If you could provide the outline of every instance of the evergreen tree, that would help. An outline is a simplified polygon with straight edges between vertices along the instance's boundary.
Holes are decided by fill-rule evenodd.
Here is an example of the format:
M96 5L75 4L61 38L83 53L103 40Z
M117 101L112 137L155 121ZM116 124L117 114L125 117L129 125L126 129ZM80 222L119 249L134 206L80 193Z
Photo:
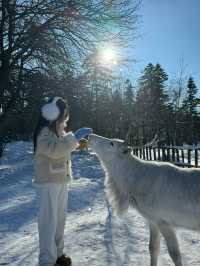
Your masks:
M121 138L123 134L123 118L124 120L123 111L123 102L121 90L117 89L112 93L112 95L110 103L110 115L108 123L110 124L110 130L111 128L110 135L110 136L114 137L118 137Z
M123 99L123 116L124 128L125 132L128 130L129 126L133 123L134 119L134 115L135 97L133 87L133 86L130 80L128 79L125 81L125 85Z
M183 114L184 112L185 119L184 123L185 125L184 130L185 128L185 139L188 143L192 144L197 141L199 129L199 122L197 108L199 101L199 100L197 96L197 88L195 83L192 77L189 77L187 85L187 88L186 95L183 101L182 108Z
M197 97L197 88L195 83L192 77L189 77L187 85L187 90L185 98L183 101L183 103L182 107L185 112L191 117L196 116L197 114L197 107L199 99Z
M139 80L139 85L136 98L136 105L137 123L138 127L142 127L144 141L146 141L153 137L156 132L161 134L165 127L165 116L167 107L167 103L169 98L165 90L165 83L168 78L167 74L165 72L159 64L154 65L150 63L145 67L142 75Z
M130 80L128 78L125 82L124 97L124 101L127 106L128 107L132 107L134 100L134 95L133 86Z

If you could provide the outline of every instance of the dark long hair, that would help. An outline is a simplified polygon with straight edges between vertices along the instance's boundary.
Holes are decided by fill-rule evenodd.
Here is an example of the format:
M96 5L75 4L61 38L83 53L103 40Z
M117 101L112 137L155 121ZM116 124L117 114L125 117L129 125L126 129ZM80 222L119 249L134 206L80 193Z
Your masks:
M41 111L40 111L37 124L35 128L33 136L34 152L35 153L37 146L37 140L38 136L43 128L46 127L48 127L58 138L58 131L57 133L56 123L59 121L61 123L69 117L69 108L66 100L62 98L63 99L58 99L56 102L56 104L60 112L60 113L57 119L53 121L49 121L45 119L42 115ZM53 101L53 97L52 99L47 103L51 103ZM65 110L67 111L65 116Z

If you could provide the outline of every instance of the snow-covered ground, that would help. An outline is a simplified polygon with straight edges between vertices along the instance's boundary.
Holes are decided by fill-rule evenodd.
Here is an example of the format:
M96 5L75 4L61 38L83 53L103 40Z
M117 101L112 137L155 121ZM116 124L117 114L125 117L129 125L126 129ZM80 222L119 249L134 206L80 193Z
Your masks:
M109 215L104 193L104 173L95 154L90 151L81 153L77 151L73 153L73 165L74 181L70 188L69 199L69 204L65 232L65 251L73 258L73 266L144 266L149 265L148 240L148 227L143 218L134 210L130 210L126 216L121 218ZM0 159L0 265L31 266L37 266L38 251L37 217L36 219L37 208L35 192L31 182L33 174L33 156L31 143L25 142L17 142L8 145L5 153L2 159ZM183 255L184 265L200 266L200 234L196 232L192 232L184 230L179 230L178 237ZM166 266L173 265L168 255L164 241L162 241L161 253L159 259L159 265Z

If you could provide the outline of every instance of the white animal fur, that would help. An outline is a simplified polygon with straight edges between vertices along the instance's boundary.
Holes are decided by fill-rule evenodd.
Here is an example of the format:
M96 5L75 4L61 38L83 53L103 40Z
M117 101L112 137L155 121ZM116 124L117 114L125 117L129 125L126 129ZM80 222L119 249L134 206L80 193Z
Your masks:
M168 249L168 251L173 261L176 266L183 266L178 244L174 229L177 226L196 230L200 230L200 170L196 169L185 169L179 168L169 163L155 162L148 162L140 159L133 155L128 147L121 140L112 140L93 134L89 137L89 143L92 148L97 154L106 172L106 178L105 183L107 195L110 202L113 207L119 214L127 210L130 206L135 208L148 220L150 227L150 236L149 247L151 258L151 266L157 266L158 260L158 256L160 245L160 233L164 236Z

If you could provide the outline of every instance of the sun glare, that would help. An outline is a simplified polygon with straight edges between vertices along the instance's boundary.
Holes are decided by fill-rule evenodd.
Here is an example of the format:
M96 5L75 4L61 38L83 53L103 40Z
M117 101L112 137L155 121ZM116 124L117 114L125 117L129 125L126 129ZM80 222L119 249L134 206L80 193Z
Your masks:
M115 65L117 64L116 51L115 52L114 48L108 47L103 49L102 49L99 54L99 61L103 64L108 66L108 65L110 66Z
M113 60L115 56L114 51L110 48L105 49L102 53L102 59L106 60L104 61L109 61Z

